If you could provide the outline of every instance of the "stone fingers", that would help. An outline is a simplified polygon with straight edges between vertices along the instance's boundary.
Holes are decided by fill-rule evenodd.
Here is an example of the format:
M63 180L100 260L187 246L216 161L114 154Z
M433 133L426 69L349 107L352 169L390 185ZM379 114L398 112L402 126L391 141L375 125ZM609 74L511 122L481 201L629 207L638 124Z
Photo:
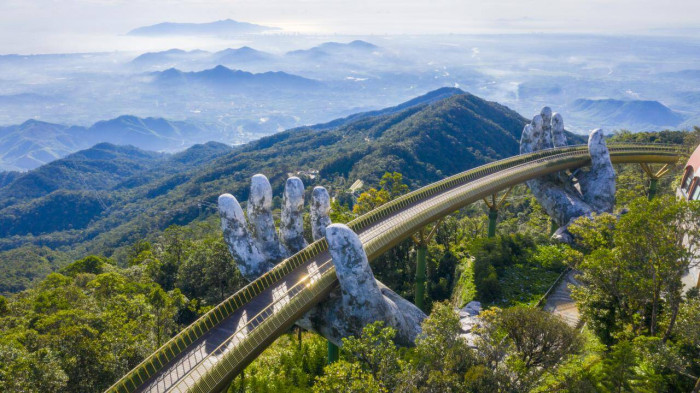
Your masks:
M284 199L280 227L280 236L282 243L290 255L294 254L308 245L304 238L303 223L304 193L304 186L302 181L297 177L291 177L287 179L284 192Z
M267 259L261 252L253 240L247 228L246 220L242 209L235 197L230 194L222 194L218 200L218 206L224 238L230 252L236 261L241 272L244 277L249 280L253 280L271 269L273 265Z
M533 151L537 151L541 150L541 141L543 130L543 121L541 115L535 115L531 123L532 130L531 132L531 136L533 147Z
M581 176L579 183L583 195L583 199L597 212L612 212L615 204L615 174L605 140L603 130L597 129L590 133L588 144L589 152L591 159L591 166L589 171Z
M369 262L358 235L344 224L332 224L326 228L326 238L341 290L343 308L354 314L347 316L359 326L364 324L362 313L370 313L374 315L382 315L386 307L381 292L372 272Z
M312 229L312 233L314 241L318 240L326 236L326 227L330 225L331 221L329 217L330 207L330 197L326 189L319 186L314 188L312 194L312 198L310 210L310 214Z
M520 154L525 154L533 152L535 149L535 145L532 137L533 129L532 125L529 124L524 126L521 136L520 147Z
M537 144L539 150L552 148L552 111L550 107L545 106L541 111L540 116L542 120L542 131L540 135L540 138ZM534 118L533 121L534 124Z
M563 147L567 145L567 140L566 135L564 131L564 126L563 117L558 113L554 113L551 118L552 143L555 148L559 147ZM557 180L568 187L573 187L569 181L567 173L565 171L561 171L556 174Z
M265 255L269 260L278 261L282 260L286 255L286 251L280 245L271 211L272 207L272 193L271 186L266 176L261 174L257 174L252 177L250 190L247 207L248 217L251 224L252 236L257 246Z
M564 130L564 124L563 117L558 113L554 113L551 120L552 127L552 131L553 147L562 147L567 145L567 139Z

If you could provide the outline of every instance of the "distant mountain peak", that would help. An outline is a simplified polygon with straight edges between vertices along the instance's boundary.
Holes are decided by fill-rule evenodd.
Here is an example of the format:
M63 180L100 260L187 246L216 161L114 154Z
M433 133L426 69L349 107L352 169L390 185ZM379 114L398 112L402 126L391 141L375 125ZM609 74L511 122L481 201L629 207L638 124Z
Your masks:
M309 49L296 50L288 52L287 54L296 56L301 55L323 56L327 54L326 52L340 51L340 52L349 50L352 51L361 51L366 52L373 51L379 48L378 46L362 40L355 40L348 43L334 42L325 42Z
M377 49L377 46L366 41L360 40L355 40L348 43L332 42L328 42L318 45L317 48L330 48L334 47L341 48L366 49Z
M48 126L58 126L58 125L35 119L28 119L19 126L22 128L24 128L37 125Z
M279 30L279 28L254 24L245 22L241 22L230 19L226 19L217 21L205 23L181 23L165 22L153 25L140 27L132 30L127 33L128 35L149 36L190 35L203 35L226 36L244 34L254 34L274 30Z
M259 51L251 47L247 46L243 46L239 48L227 48L217 53L258 53Z
M142 54L131 60L131 64L143 66L161 66L165 64L176 64L181 61L187 61L203 57L209 53L209 52L197 49L197 50L186 51L181 49L174 48L168 50L156 52L147 52Z
M379 47L375 45L366 41L360 40L355 40L351 42L346 45L359 48L371 49L375 49Z
M372 111L356 113L344 118L336 119L330 122L310 126L310 128L317 130L324 130L338 127L366 118L390 114L399 112L403 110L421 105L430 104L457 95L469 94L458 88L450 87L442 87L419 96L395 106Z
M235 63L233 64L249 62L264 61L273 59L275 56L269 53L257 50L248 46L244 46L239 48L228 48L218 52L214 53L214 58L221 63Z

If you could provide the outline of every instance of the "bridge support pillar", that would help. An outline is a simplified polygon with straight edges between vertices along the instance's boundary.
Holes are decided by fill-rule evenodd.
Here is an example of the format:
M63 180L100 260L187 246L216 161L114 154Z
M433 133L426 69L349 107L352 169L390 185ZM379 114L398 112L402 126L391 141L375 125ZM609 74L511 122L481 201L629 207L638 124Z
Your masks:
M654 178L651 178L649 187L648 192L648 200L652 200L655 196L657 191L658 179Z
M655 196L657 191L658 185L658 179L667 173L668 173L671 168L672 167L668 164L663 165L658 171L654 171L650 164L644 163L640 163L643 170L650 178L650 182L648 190L648 200L652 200Z
M415 278L415 304L419 309L424 310L425 283L426 277L426 264L427 244L422 243L418 245L417 252L416 277Z
M505 200L512 190L512 186L499 198L497 193L490 196L490 201L488 197L483 199L489 209L488 216L489 220L487 236L490 237L494 237L496 234L496 226L498 215L498 211L500 207L504 204Z
M421 229L417 235L413 235L412 238L416 246L416 265L415 288L414 305L425 312L425 283L427 275L427 270L426 261L428 244L437 231L437 229L442 222L442 218L434 224L434 226L426 236L425 228Z
M499 210L490 208L488 216L489 220L487 236L490 238L490 237L494 237L496 233L496 224L498 216L498 211Z

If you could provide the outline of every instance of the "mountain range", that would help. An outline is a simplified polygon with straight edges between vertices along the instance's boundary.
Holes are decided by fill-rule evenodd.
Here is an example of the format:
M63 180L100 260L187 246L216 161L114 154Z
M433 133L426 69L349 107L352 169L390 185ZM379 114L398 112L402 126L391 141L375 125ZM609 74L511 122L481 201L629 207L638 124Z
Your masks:
M253 73L232 69L219 65L211 69L193 72L184 72L174 68L151 73L154 79L152 83L160 87L179 88L185 85L197 84L218 90L224 90L228 92L248 92L252 94L263 92L269 93L279 90L292 90L305 91L322 87L322 82L283 72L275 72Z
M266 26L244 22L240 22L230 19L226 19L218 21L206 23L178 23L166 22L153 25L140 27L132 30L127 33L128 35L139 36L147 36L198 35L231 36L229 35L254 34L268 31L279 30L279 28Z
M362 40L355 40L348 43L330 42L323 43L308 49L298 50L287 52L285 56L294 57L302 57L314 60L319 60L332 55L347 54L347 55L358 54L368 54L380 48L378 46Z
M19 125L0 127L0 170L29 170L76 151L104 142L124 145L128 144L145 149L159 151L179 151L195 143L200 143L220 137L215 127L204 127L182 121L171 121L160 118L142 118L126 115L114 119L98 122L89 127L61 125L34 120L29 120Z
M248 67L263 70L286 68L291 68L295 70L319 66L320 64L331 63L341 64L349 62L359 69L369 59L383 53L380 47L360 39L345 43L337 42L326 42L310 48L290 51L282 55L278 55L245 46L237 48L228 48L220 51L212 52L201 50L194 50L188 51L176 48L158 52L148 52L140 55L130 61L129 65L138 69L162 71L166 68L184 68L188 70L200 70L221 65L238 69Z
M574 121L580 118L586 118L588 123L595 122L602 128L609 130L624 128L636 131L653 131L666 128L670 129L680 126L685 121L685 116L672 110L658 101L639 100L591 99L577 99L570 108Z
M239 67L242 65L250 65L251 63L268 62L275 61L278 57L270 53L257 50L247 46L237 48L229 48L215 52L210 52L202 50L197 50L187 51L179 49L173 49L157 52L148 52L140 55L129 62L133 66L144 68L176 68L176 67L190 64L194 67L201 65L234 65Z
M206 51L200 50L185 51L185 50L175 48L170 50L155 52L147 52L140 55L130 61L130 64L137 66L148 67L155 67L165 65L177 64L199 60L207 57L211 55L211 53Z
M353 116L326 124L289 130L234 148L219 144L197 145L175 155L147 152L135 148L101 144L23 174L15 175L0 188L0 216L8 222L0 222L0 250L33 258L47 258L35 248L43 246L72 257L92 253L110 256L119 261L124 255L127 246L141 239L156 235L171 224L183 224L212 217L219 193L230 192L243 200L247 199L250 176L262 172L270 178L275 195L280 195L287 176L294 173L302 177L308 190L317 185L326 185L336 195L344 193L355 180L361 179L367 184L376 184L385 171L402 172L407 183L413 188L484 163L516 154L521 130L526 122L522 116L506 107L455 89L441 89L392 108ZM580 142L581 136L570 135L573 143Z

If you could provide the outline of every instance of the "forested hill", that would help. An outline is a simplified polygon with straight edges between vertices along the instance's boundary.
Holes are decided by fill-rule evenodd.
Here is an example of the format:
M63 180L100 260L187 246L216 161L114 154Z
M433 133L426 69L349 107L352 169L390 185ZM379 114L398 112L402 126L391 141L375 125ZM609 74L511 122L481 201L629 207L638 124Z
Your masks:
M100 143L91 148L74 153L25 173L13 172L3 172L11 175L6 182L0 181L0 208L42 197L58 190L70 191L77 190L92 191L133 186L135 182L141 184L153 179L144 179L143 176L173 172L201 164L203 160L207 160L232 150L226 144L211 142L203 145L196 145L180 153L172 155L147 151L131 146L119 146L108 143Z
M108 146L101 145L48 165L21 176L0 189L0 215L13 225L1 225L0 250L9 250L32 245L60 249L74 259L90 253L121 258L124 246L155 235L172 224L183 224L215 214L214 202L220 193L230 192L245 200L247 196L250 176L262 172L270 178L276 195L280 195L285 180L291 173L301 176L308 187L324 183L334 193L344 192L357 178L374 185L385 171L399 171L413 188L484 163L517 154L520 133L526 121L522 116L499 104L486 101L467 93L460 93L426 104L420 97L404 109L361 118L332 129L320 131L312 127L286 131L234 149L215 144L196 146L181 154L165 157L135 150L138 169L128 173L129 157L99 161L100 154L107 154ZM12 260L0 254L0 264L17 264L16 256ZM63 188L61 180L67 172L73 180ZM27 267L31 272L31 261L22 261ZM92 160L80 157L98 155ZM33 252L13 255L39 255Z

